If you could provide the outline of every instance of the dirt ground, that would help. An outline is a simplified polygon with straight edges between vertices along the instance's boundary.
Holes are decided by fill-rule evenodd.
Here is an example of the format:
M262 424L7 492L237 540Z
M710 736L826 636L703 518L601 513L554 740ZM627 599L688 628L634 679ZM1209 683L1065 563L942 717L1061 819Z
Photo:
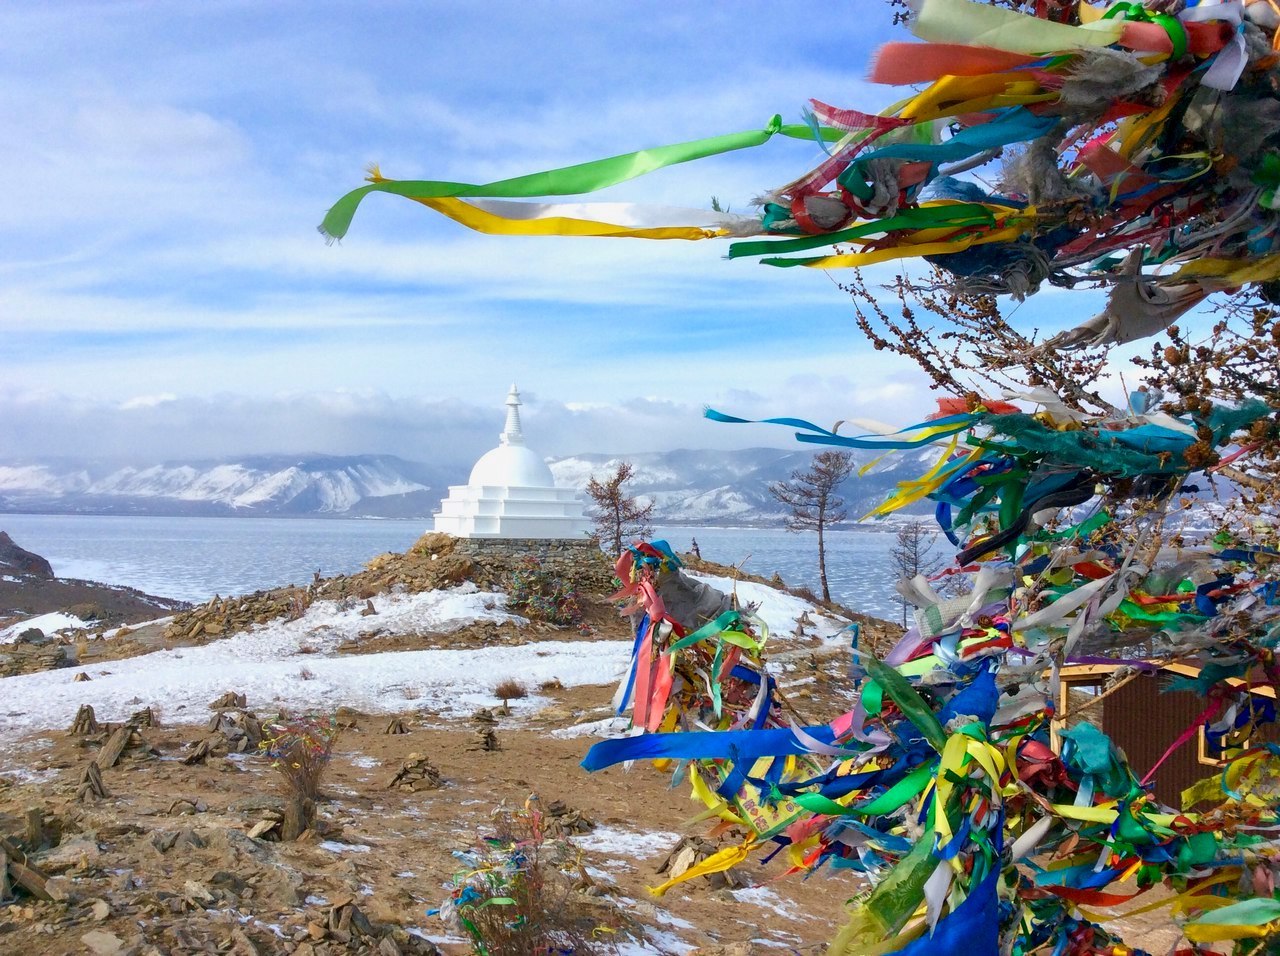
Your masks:
M309 953L360 951L318 934L333 907L351 899L370 921L432 938L442 953L468 953L468 946L427 913L447 896L442 886L460 866L450 853L468 848L499 802L519 807L534 792L545 807L560 801L595 824L589 832L570 838L581 850L593 895L649 941L647 952L674 953L757 940L774 952L817 952L842 918L843 901L856 888L847 878L777 879L786 869L780 858L767 867L751 861L736 871L745 887L715 890L704 877L677 887L658 900L646 890L664 880L655 870L683 833L706 833L707 823L685 826L698 810L685 787L669 788L666 776L646 766L588 774L577 766L594 738L573 729L607 717L608 687L551 691L556 703L529 719L501 719L496 753L474 750L475 728L466 723L449 726L422 715L430 700L400 715L409 733L387 735L388 715L360 718L338 739L318 810L325 836L284 844L247 835L281 801L278 775L263 756L235 754L188 767L181 762L185 747L205 734L193 725L142 729L152 753L136 748L101 776L109 796L87 805L74 797L81 769L99 748L94 740L59 734L29 738L0 765L0 832L17 830L30 810L39 809L49 830L61 830L59 845L31 858L67 896L66 902L33 902L28 896L0 910L0 951L43 954L236 952ZM414 793L386 786L411 754L425 755L444 777L441 788Z
M117 626L128 622L153 619L190 606L187 602L149 595L135 589L67 578L44 579L36 576L8 572L0 575L0 628L26 617L57 611L78 611L77 616L92 618L104 627Z

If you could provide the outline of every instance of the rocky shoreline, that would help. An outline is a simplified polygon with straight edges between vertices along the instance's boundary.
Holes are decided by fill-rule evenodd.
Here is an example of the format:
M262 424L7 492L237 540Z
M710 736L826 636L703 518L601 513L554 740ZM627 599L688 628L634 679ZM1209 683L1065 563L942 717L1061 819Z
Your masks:
M113 627L145 621L189 608L188 602L148 594L133 588L84 580L57 577L46 559L19 546L7 533L0 531L0 630L24 618L58 612L104 627Z

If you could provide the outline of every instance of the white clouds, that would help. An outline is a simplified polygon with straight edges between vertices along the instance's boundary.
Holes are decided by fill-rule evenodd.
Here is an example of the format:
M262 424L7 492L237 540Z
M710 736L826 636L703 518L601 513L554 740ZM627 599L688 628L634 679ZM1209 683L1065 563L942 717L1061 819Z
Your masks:
M160 393L162 394L143 395L135 396L120 403L118 407L122 411L145 409L152 409L162 405L179 401L175 393Z
M136 395L114 401L43 390L0 389L0 461L61 456L120 459L142 463L167 458L219 458L258 454L343 454L382 453L464 468L492 445L501 427L508 376L501 383L459 389L468 399L432 399L371 389L253 395L224 393L205 398L167 394ZM559 382L539 383L517 377L525 400L526 433L539 453L555 457L587 452L630 453L686 448L788 447L793 441L790 431L768 426L724 426L703 419L701 402L672 398L631 398L609 402L567 403L572 391ZM814 378L799 375L775 383L760 373L768 363L742 365L744 376L755 378L770 394L707 393L710 404L744 418L791 414L828 424L835 417L873 416L885 406L874 383L857 384L837 375ZM899 403L905 425L928 411L928 406Z

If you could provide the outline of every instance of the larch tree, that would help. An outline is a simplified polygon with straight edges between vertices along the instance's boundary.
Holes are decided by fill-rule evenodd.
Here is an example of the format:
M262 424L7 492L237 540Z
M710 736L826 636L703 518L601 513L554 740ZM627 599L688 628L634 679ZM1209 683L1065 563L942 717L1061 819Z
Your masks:
M937 570L939 562L934 559L932 552L935 537L935 533L929 522L921 519L912 519L896 532L895 543L890 552L891 567L900 579L910 580L920 574L928 575ZM907 599L901 596L903 628L907 627Z
M823 601L830 603L831 599L826 569L825 532L828 527L847 518L843 500L837 493L839 486L852 474L854 466L852 455L847 452L828 450L815 455L808 469L797 469L787 481L770 483L768 489L771 495L789 508L786 524L787 530L799 532L813 530L817 532L819 576Z
M654 507L653 501L641 506L637 498L628 494L623 486L634 474L634 467L628 462L620 462L615 471L602 481L593 476L587 484L586 491L592 502L588 515L592 519L597 537L604 543L611 545L611 553L616 555L622 551L624 539L646 536L652 532L651 518Z

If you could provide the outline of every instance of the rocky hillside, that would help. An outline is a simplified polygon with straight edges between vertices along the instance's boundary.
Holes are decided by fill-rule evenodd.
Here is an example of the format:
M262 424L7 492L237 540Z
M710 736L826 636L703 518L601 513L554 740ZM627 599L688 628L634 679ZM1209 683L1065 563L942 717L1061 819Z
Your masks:
M631 626L610 600L613 570L599 549L577 542L547 545L541 567L578 583L577 613L567 624L545 619L547 591L524 587L531 569L516 548L427 534L404 553L377 556L360 573L215 601L137 629L87 627L41 637L38 645L0 645L0 898L0 952L123 954L212 953L236 956L459 956L472 950L456 928L427 913L445 899L462 850L493 829L495 807L539 806L548 833L570 842L554 858L575 860L555 905L632 956L758 956L781 949L815 956L843 916L843 897L815 881L770 882L788 866L781 859L767 872L753 865L689 882L659 901L645 890L715 852L735 837L672 832L690 814L687 796L649 767L587 774L577 767L592 738L625 732L609 701L633 649ZM702 561L689 569L705 583L754 607L770 627L769 656L790 710L807 724L847 709L853 684L845 675L849 621L858 619L870 641L891 639L896 629ZM303 717L336 736L315 800L298 798L271 747L284 724ZM798 945L796 912L811 945Z

